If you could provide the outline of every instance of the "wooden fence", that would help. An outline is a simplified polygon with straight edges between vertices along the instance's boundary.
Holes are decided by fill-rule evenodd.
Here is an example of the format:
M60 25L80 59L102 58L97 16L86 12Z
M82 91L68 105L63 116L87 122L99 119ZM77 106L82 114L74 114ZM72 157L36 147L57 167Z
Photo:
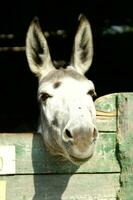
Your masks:
M98 98L95 103L97 111L97 124L100 134L95 154L89 161L80 166L73 165L69 162L61 160L59 158L51 156L45 149L41 136L36 133L1 133L0 136L0 200L133 200L133 194L132 190L133 184L133 119L133 93L117 93Z

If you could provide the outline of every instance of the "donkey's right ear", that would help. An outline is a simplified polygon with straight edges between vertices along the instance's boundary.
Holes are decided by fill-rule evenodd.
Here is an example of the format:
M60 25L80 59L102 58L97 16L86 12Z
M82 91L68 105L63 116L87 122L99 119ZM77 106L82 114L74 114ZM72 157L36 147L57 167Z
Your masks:
M79 73L84 74L90 67L92 62L93 56L93 42L91 29L90 24L87 18L82 14L79 17L79 23L77 33L76 33L74 42L72 55L71 59L71 63Z
M34 73L39 77L43 75L45 75L53 68L53 64L52 63L50 54L47 42L45 36L44 36L40 27L38 18L36 16L31 23L31 24L28 30L26 40L26 54L30 69Z

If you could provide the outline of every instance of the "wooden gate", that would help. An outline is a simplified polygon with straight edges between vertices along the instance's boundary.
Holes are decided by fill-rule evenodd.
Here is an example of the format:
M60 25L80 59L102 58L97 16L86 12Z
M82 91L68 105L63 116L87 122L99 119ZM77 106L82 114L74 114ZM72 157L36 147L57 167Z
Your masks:
M100 134L95 155L87 162L80 166L76 166L68 162L60 160L59 158L51 156L45 149L40 135L36 133L4 133L0 134L0 200L77 200L121 200L133 200L133 194L132 190L133 184L133 119L133 93L116 93L114 94L108 95L98 98L95 103L97 111L97 124Z

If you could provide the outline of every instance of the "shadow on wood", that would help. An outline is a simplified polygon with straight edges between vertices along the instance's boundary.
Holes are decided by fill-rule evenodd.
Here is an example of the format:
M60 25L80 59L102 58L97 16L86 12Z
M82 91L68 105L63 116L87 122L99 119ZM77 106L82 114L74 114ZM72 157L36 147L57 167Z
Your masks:
M61 200L64 192L65 192L67 186L72 175L71 173L69 174L62 173L60 172L68 169L64 169L67 167L67 161L63 161L57 160L57 158L50 155L49 154L44 147L40 149L40 155L39 153L37 143L37 139L40 144L39 140L40 136L40 135L37 137L38 134L34 134L33 138L32 147L32 157L34 172L34 184L35 196L34 194L33 200L42 200L46 199L51 200ZM75 171L78 169L78 168L79 167L70 163L69 162L69 167L72 166L74 172ZM42 164L43 163L38 161L40 161L40 157L43 159L44 163L42 166L40 166L40 162ZM42 139L41 145L44 146L43 141ZM59 173L59 171L62 167L62 169ZM44 151L44 152L41 151L45 150ZM42 156L43 154L44 158ZM52 156L52 160L51 158ZM59 169L58 167L59 165ZM45 177L44 175L45 173Z

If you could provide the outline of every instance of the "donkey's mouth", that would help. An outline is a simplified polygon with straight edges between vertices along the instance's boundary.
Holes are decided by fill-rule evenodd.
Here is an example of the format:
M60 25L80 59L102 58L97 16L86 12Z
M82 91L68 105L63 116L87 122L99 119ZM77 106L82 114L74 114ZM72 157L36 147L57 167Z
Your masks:
M82 164L88 161L93 155L93 152L92 154L85 158L80 158L70 155L70 157L71 161L77 164Z

